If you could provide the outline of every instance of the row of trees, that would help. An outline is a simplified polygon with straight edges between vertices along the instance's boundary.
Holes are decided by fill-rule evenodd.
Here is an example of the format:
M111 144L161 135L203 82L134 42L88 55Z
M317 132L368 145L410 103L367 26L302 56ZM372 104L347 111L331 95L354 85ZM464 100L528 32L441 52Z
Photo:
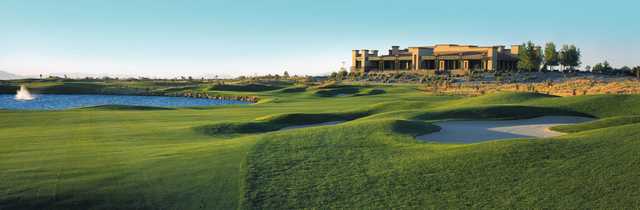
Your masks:
M595 64L593 67L587 65L585 68L588 72L589 71L606 74L630 75L633 75L639 78L640 78L640 66L637 66L633 68L626 66L624 66L620 68L613 68L608 61L603 61L605 62Z
M544 50L540 47L530 41L521 45L518 55L519 60L517 66L518 69L532 71L545 70L543 69L553 70L555 66L560 66L560 69L564 71L567 67L571 70L573 70L581 64L580 58L581 54L580 50L574 45L563 45L559 52L556 48L556 45L552 42L546 43Z

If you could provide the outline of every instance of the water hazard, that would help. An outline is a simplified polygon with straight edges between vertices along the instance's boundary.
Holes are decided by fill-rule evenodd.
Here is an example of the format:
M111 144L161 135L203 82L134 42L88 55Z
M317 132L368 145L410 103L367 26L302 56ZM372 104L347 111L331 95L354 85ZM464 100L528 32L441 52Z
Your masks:
M4 94L0 94L0 109L40 110L57 110L105 105L122 105L139 106L162 107L190 107L211 106L237 104L248 104L248 102L229 100L178 97L150 96L136 96L114 95L61 95L53 94L33 95L31 100L19 100L16 95Z

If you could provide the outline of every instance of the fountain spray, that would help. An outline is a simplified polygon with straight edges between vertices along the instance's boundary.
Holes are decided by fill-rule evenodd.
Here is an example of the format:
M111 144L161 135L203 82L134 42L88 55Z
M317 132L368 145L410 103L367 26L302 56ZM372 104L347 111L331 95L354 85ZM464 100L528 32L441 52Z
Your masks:
M25 85L21 85L19 90L17 92L15 98L15 100L32 100L36 98L28 91L28 90Z

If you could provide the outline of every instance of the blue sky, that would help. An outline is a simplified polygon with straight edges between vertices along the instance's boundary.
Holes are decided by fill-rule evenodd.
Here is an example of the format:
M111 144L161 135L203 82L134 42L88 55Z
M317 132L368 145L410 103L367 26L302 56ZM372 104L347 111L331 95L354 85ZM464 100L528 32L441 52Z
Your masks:
M365 48L386 50L391 45L407 46L446 43L489 45L509 45L531 40L539 44L549 41L559 44L574 44L581 48L584 64L592 64L606 59L615 66L640 65L640 17L638 1L626 0L592 1L557 0L519 1L486 0L482 1L433 1L407 0L403 1L297 0L244 1L240 0L179 1L151 0L85 0L81 1L61 0L0 0L0 70L29 75L64 72L107 74L121 74L170 77L181 75L245 75L289 72L293 74L321 74L337 70L343 61L349 66L351 50Z

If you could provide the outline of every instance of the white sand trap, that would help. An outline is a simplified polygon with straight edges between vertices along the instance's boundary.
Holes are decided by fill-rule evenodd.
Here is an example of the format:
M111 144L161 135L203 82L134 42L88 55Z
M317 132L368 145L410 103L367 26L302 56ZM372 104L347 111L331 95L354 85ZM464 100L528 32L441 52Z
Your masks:
M294 126L290 126L280 129L283 130L297 129L301 128L314 127L320 126L333 125L339 124L345 122L343 121L329 121L331 122L326 122L313 124L301 125Z
M559 136L565 133L550 131L548 128L554 126L579 123L593 120L593 118L565 116L546 116L535 118L522 120L466 121L448 121L435 123L435 125L442 127L440 131L424 135L418 136L418 140L446 143L473 143L491 140L509 139L516 138L543 138Z

